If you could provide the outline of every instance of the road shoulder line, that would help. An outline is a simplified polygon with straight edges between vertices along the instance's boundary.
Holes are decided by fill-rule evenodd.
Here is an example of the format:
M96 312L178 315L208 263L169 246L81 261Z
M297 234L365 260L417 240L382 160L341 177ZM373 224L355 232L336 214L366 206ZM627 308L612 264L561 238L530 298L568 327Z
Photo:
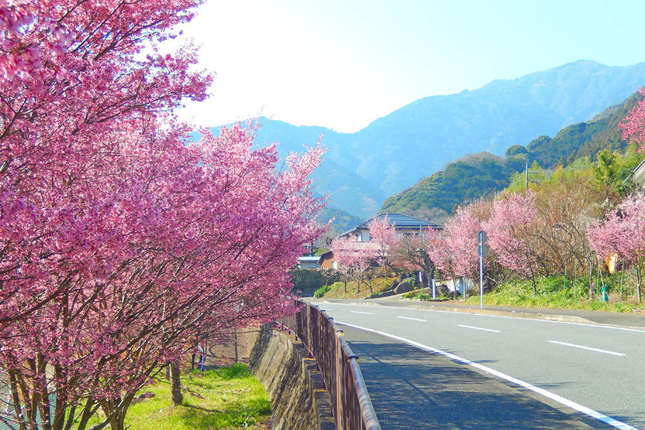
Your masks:
M343 325L374 333L396 340L409 344L425 351L445 356L455 361L475 368L479 370L527 389L554 401L609 425L622 430L637 430L636 428L599 412L570 400L551 392L496 370L445 351L405 338L377 330L337 320L334 320L336 324Z

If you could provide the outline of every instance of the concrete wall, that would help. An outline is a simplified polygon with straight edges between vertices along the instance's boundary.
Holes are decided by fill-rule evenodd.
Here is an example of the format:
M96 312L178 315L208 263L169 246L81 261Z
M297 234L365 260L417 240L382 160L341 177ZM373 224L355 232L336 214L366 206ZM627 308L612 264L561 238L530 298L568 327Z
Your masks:
M273 410L272 415L272 429L302 430L331 430L336 428L330 409L329 393L324 389L321 375L317 369L315 360L307 358L302 344L295 342L294 338L283 332L274 330L265 325L251 353L250 360L250 369L261 382L267 391L271 400Z

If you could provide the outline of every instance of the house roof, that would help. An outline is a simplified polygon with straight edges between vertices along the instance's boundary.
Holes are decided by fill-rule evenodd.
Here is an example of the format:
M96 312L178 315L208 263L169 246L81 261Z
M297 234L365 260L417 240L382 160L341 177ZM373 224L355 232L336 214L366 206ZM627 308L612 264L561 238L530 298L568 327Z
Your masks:
M645 185L645 160L642 160L640 164L633 170L632 176L632 180L637 183L640 183L641 185Z
M394 213L383 213L369 219L349 230L341 234L340 237L345 236L357 230L366 230L368 229L367 225L374 219L381 219L386 217L389 219L390 223L394 225L395 229L414 229L425 228L442 229L440 225L431 223L405 215Z
M424 227L431 227L438 226L437 224L433 224L425 221L408 216L400 214L392 213L383 213L385 214L380 214L367 220L358 226L356 228L367 228L367 224L374 219L381 219L387 217L391 223L397 228L401 228Z
M300 256L302 257L298 257L298 261L301 262L308 262L315 263L319 262L320 258L320 256Z

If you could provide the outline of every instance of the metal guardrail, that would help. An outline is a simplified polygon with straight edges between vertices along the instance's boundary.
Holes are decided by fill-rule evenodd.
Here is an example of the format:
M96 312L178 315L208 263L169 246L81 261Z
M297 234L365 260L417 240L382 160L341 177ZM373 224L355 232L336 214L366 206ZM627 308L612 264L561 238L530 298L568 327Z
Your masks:
M382 430L370 399L358 362L358 356L353 353L348 343L342 336L342 330L337 329L331 318L323 311L314 306L304 303L302 308L297 314L283 319L282 324L291 330L300 338L309 354L316 359L331 399L333 412L336 420L337 430Z

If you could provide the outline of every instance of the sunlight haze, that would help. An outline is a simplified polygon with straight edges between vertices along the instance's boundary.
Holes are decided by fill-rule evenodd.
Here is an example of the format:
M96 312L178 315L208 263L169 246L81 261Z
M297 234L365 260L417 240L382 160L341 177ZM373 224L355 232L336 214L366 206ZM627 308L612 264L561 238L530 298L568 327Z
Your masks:
M581 59L591 60L610 66L632 65L644 61L641 46L645 33L641 20L645 12L645 2L635 1L346 1L243 1L227 2L210 0L198 10L198 15L185 29L185 34L201 46L200 65L216 73L212 96L206 103L187 107L182 116L203 125L213 126L257 116L264 116L298 125L320 125L344 132L354 132L398 108L419 98L479 88L494 79L511 79Z

